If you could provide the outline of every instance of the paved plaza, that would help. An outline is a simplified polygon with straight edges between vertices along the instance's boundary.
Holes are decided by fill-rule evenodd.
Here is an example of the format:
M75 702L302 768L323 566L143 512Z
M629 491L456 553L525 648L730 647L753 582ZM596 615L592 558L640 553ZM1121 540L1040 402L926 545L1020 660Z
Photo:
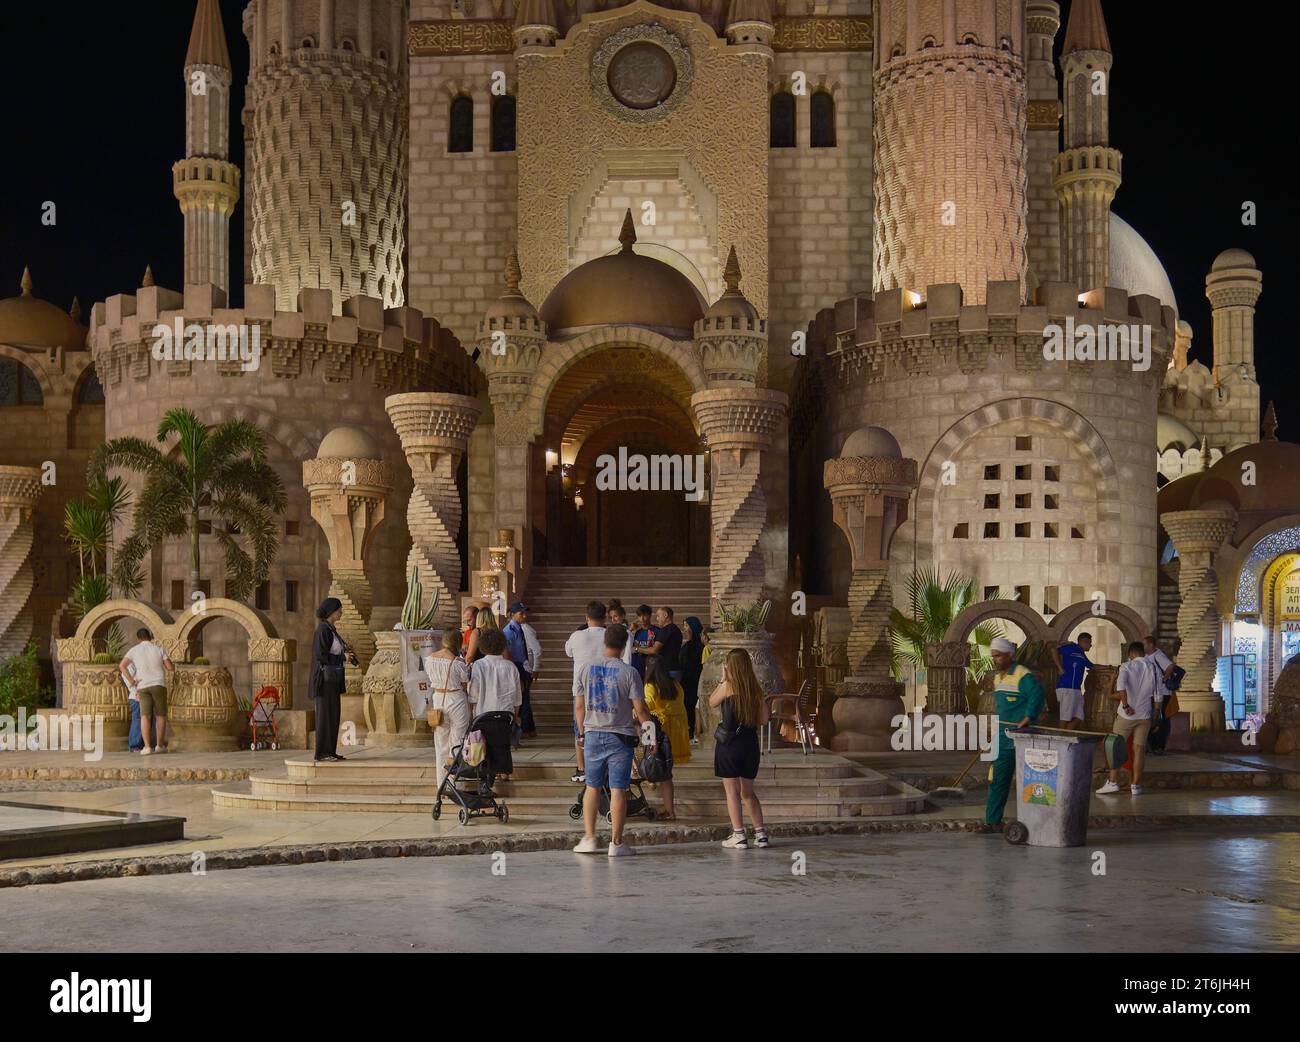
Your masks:
M1013 848L996 838L951 833L785 840L767 851L725 851L712 844L648 847L629 860L559 852L383 860L71 883L0 891L7 950L68 952L155 951L590 951L851 951L1186 952L1289 951L1300 949L1300 833L1222 835L1208 830L1174 833L1129 831L1096 833L1078 849ZM1105 875L1094 873L1103 855Z

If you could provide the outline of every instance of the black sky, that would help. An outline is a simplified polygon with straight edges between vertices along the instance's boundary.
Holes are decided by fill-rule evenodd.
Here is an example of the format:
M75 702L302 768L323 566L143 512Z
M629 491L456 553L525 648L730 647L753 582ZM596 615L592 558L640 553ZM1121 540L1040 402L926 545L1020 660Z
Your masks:
M184 146L184 87L181 70L194 10L193 0L145 0L131 3L56 5L5 4L6 57L0 64L0 96L7 100L0 175L0 297L15 294L24 264L31 264L37 295L65 307L78 294L87 313L93 301L137 287L146 264L152 264L158 284L176 287L183 281L181 219L171 191L171 168ZM1300 392L1292 378L1290 306L1300 282L1296 245L1298 207L1288 175L1296 149L1294 69L1268 55L1262 34L1277 40L1297 39L1300 11L1293 5L1268 4L1268 18L1209 14L1202 5L1142 0L1107 0L1104 4L1116 58L1111 87L1112 143L1124 153L1124 182L1113 208L1147 238L1168 268L1182 313L1196 329L1193 357L1210 362L1212 339L1203 279L1216 254L1233 245L1254 253L1265 277L1257 324L1257 363L1265 400L1276 399L1284 438L1300 440ZM240 117L248 60L240 26L244 0L221 0L236 70L231 161L244 167ZM1241 225L1243 202L1258 204L1258 227ZM57 226L41 225L42 203L57 203ZM242 204L232 227L232 244L242 243ZM232 272L232 285L242 284L241 266Z

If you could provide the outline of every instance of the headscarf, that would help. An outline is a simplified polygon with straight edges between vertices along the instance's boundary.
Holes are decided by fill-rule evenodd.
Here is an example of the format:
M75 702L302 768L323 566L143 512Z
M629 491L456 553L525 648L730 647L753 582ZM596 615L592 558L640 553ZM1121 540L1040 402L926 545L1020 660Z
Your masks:
M316 617L321 620L326 620L331 615L342 608L342 604L339 599L332 597L327 597L316 611Z
M701 642L701 635L703 628L701 620L697 617L693 616L689 616L684 620L691 633L690 642Z
M1008 639L1002 637L998 637L993 640L991 644L991 651L1001 652L1010 655L1014 655L1016 651L1016 645Z

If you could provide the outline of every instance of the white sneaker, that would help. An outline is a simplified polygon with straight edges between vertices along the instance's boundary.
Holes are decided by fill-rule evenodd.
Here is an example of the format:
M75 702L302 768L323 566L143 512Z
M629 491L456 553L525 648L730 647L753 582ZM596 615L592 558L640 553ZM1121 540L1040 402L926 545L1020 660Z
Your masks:
M152 754L153 750L148 747L146 747L141 750L140 754L143 756Z
M625 842L616 844L611 841L607 852L609 857L631 856L636 854L636 850L629 844Z
M153 752L156 753L161 754L166 752L166 748L160 745L154 747Z
M584 837L572 850L576 853L585 854L590 854L599 852L599 842L597 838L593 837Z
M1116 782L1108 780L1096 793L1098 795L1103 795L1116 793L1120 791L1120 787Z
M732 835L722 842L721 846L728 849L748 849L748 841L745 833L733 831Z
M1133 784L1130 788L1130 792L1132 796L1137 796L1142 794L1142 787L1137 784Z
M689 740L692 747L698 747L699 743L699 737L693 737Z

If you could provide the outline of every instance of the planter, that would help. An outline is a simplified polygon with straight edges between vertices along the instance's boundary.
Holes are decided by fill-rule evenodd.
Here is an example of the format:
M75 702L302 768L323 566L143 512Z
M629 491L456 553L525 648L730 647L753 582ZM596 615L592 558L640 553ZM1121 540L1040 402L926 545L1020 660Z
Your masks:
M753 633L741 633L718 631L710 635L710 656L703 669L699 686L700 703L706 703L709 695L724 680L725 658L732 649L741 648L748 652L759 684L765 694L786 693L787 687L773 649L771 634L764 631Z
M168 695L168 746L177 751L230 751L238 748L238 737L244 726L244 716L237 703L230 670L218 667L177 664L175 678Z
M836 751L847 752L890 752L894 718L905 712L901 694L904 686L891 679L877 680L861 677L847 677L838 687L832 713L836 731L830 746Z
M130 721L128 694L117 665L99 665L69 662L64 665L64 710L69 713L102 718L104 722L104 751L126 751Z
M401 631L388 630L374 632L377 649L368 666L362 686L365 722L368 730L365 740L367 746L392 747L433 746L433 734L425 720L412 717L402 682L401 669Z

